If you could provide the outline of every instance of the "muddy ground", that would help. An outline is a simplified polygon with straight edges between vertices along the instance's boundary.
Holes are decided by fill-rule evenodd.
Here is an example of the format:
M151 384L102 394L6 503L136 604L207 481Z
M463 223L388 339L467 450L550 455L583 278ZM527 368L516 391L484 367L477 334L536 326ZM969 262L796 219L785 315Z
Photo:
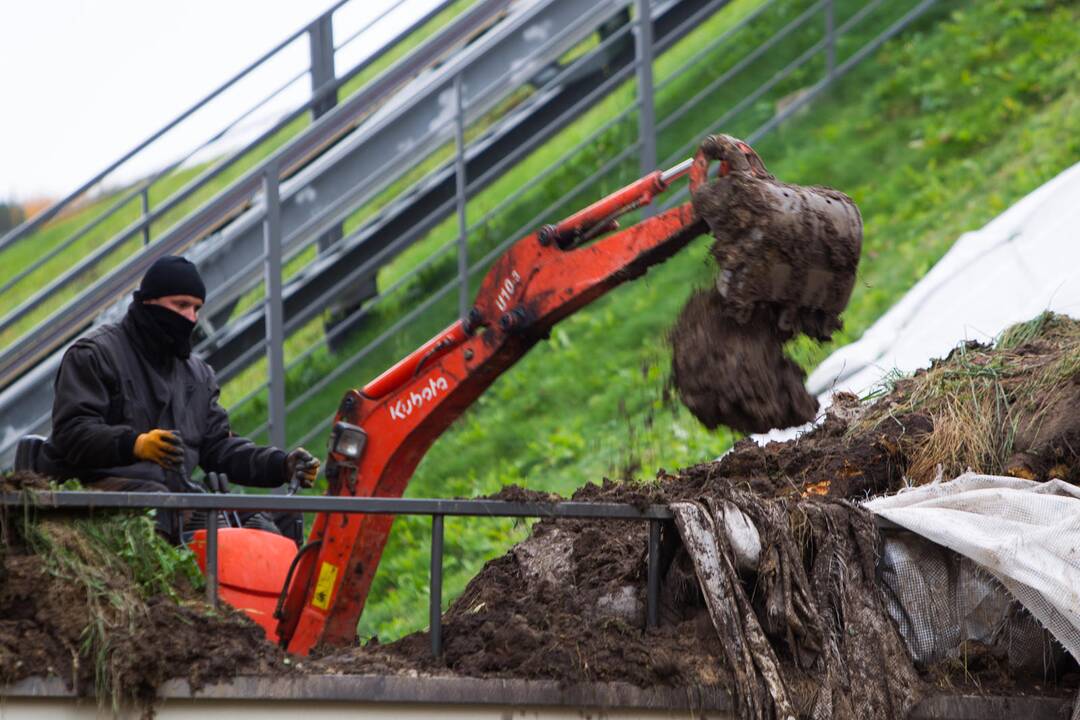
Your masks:
M173 677L186 678L195 688L239 675L288 672L284 653L266 641L262 631L244 615L227 607L215 611L203 602L202 594L181 576L173 578L170 595L142 590L124 565L138 556L112 558L112 565L73 524L75 517L51 514L45 519L29 507L8 510L0 521L0 685L30 677L57 676L82 695L96 697L106 705L126 699L148 704L161 683ZM0 490L8 492L24 488L48 489L45 479L22 473L0 480ZM27 517L50 539L48 551L28 540L23 524ZM145 542L153 532L151 523L124 527L132 543Z
M800 714L825 678L840 708L825 717L846 717L841 706L852 688L876 687L899 668L902 692L884 691L863 700L904 707L931 687L1008 693L1072 691L1080 681L1074 666L1058 669L1052 677L1016 677L996 659L969 654L964 661L911 676L911 662L896 653L895 630L882 624L877 600L866 589L866 559L875 552L849 502L932 479L938 466L947 477L970 468L991 473L1013 472L1039 480L1052 476L1080 480L1080 322L1050 316L1038 319L998 348L967 346L897 385L870 404L842 395L817 429L797 440L760 447L743 440L721 459L637 482L590 484L575 493L573 500L647 504L733 498L771 528L769 548L788 548L777 562L790 572L742 582L741 591L757 619L742 617L739 633L759 623ZM416 633L395 642L317 653L302 671L318 673L410 673L547 679L564 682L619 680L642 686L738 686L729 642L719 640L691 566L674 533L666 530L660 628L644 632L647 527L643 523L544 520L535 525L531 537L484 567L443 617L445 656L433 661L427 633ZM118 630L114 661L131 694L147 696L164 677L187 677L197 684L244 673L296 672L247 620L228 613L211 614L190 590L179 601L151 600L145 610L147 621ZM87 620L85 589L48 573L29 551L9 536L0 576L0 677L8 681L43 673L69 679L89 693L93 686L92 662L79 650ZM988 443L984 430L958 436L956 420L984 412L981 396L993 398L994 420L1015 429ZM797 597L803 608L781 615L817 630L795 635L761 604L769 597ZM847 558L843 582L819 573L819 557ZM550 496L508 487L496 497L517 500L551 500ZM877 635L873 642L846 641L856 627ZM846 616L838 608L860 608L857 618L838 625L827 618ZM780 576L792 578L802 594L785 595ZM821 647L831 647L829 660L806 664ZM753 698L762 688L744 682L744 696ZM842 533L822 533L830 525L850 528ZM827 557L821 547L836 542ZM853 665L864 675L843 672Z
M1032 337L1002 348L969 346L899 384L873 403L864 404L852 395L838 396L831 411L814 431L796 440L761 447L745 439L718 461L660 474L653 482L591 484L574 493L574 501L627 502L638 506L730 496L738 492L780 503L786 510L800 515L935 479L927 467L951 476L968 468L995 473L1014 472L1040 481L1058 476L1075 482L1080 472L1080 403L1080 322L1052 316L1036 321ZM428 635L419 633L387 645L373 645L325 655L320 666L332 672L420 671L478 676L544 678L561 681L624 680L640 685L690 686L719 683L730 687L733 677L691 569L676 554L664 574L661 628L644 633L646 527L639 523L558 521L537 522L531 538L485 567L443 617L445 657L437 663L430 658ZM935 688L994 693L1073 692L1080 681L1073 663L1042 677L1018 677L996 659L971 651L961 659L921 673L922 692ZM948 393L956 386L965 394L984 392L1002 409L1005 425L1016 428L981 465L948 465L957 459L952 454L933 455L938 424L951 424L962 400ZM871 644L875 650L863 658L869 683L911 664L880 624L880 608L856 592L841 603L863 602L879 641L843 649L850 658ZM796 677L795 656L773 637L780 664ZM806 546L805 562L810 585L817 587L812 567L816 545ZM972 383L971 375L993 379L986 387ZM854 558L858 541L839 550ZM507 489L507 498L528 500ZM748 594L762 592L760 581Z

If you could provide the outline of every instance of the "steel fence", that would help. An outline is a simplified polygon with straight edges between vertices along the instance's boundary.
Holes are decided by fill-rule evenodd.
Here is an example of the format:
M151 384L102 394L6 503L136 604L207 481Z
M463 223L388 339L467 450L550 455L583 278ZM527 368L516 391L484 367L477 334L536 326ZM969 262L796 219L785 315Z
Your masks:
M27 491L20 493L0 493L0 508L32 508L36 510L127 510L206 511L206 599L215 608L219 599L218 538L218 511L409 515L428 515L433 519L429 574L429 624L432 652L437 658L442 652L442 600L443 534L445 517L525 518L640 521L648 522L646 628L654 628L658 625L661 525L674 519L665 506L654 505L643 508L622 503L561 502L551 503L486 500L410 499L401 498L170 493L67 491Z

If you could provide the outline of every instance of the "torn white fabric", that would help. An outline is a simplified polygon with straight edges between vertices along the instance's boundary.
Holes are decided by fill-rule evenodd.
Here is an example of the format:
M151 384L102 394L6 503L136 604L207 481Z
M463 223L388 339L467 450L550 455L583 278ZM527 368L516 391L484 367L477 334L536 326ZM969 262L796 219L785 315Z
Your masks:
M996 578L1076 659L1080 659L1080 489L1058 480L1040 483L1014 478L967 473L951 481L922 486L865 502L863 506L877 515L968 558Z

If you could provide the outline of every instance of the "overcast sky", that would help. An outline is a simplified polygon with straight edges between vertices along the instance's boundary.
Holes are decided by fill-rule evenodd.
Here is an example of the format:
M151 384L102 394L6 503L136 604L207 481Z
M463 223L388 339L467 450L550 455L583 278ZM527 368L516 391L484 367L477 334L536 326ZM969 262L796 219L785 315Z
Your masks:
M61 196L79 186L280 41L333 5L333 0L182 0L0 0L0 199L26 199L40 195ZM288 48L275 63L158 143L146 161L122 171L116 182L140 176L212 134L228 118L235 117L268 91L307 67L309 50L305 37ZM375 46L436 0L354 0L334 14L336 45L393 7L391 14L338 54L338 70ZM306 75L285 93L276 105L262 109L243 125L251 132L256 121L281 113L284 104L310 90Z

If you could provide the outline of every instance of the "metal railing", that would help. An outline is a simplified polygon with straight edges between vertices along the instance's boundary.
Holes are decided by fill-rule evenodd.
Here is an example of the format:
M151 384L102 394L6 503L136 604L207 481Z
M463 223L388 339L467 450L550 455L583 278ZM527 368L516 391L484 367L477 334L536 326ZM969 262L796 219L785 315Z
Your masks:
M818 0L716 76L677 111L655 118L656 97L723 50L732 39L786 5L767 0L656 82L650 82L647 59L661 56L681 38L726 5L727 0L707 1L674 28L644 32L648 0L627 0L619 6L638 10L637 18L605 36L594 50L609 53L634 32L634 60L611 73L551 121L557 129L636 77L637 100L612 116L470 223L468 204L510 168L550 136L522 138L519 146L475 178L468 175L469 152L487 137L478 131L514 121L511 114L495 120L477 117L483 98L466 101L461 92L463 69L444 78L453 109L431 135L450 137L447 164L438 165L402 191L403 199L386 206L371 220L335 243L335 248L364 247L390 215L450 166L455 192L410 226L318 291L303 308L287 312L281 301L284 267L350 214L370 203L388 183L369 185L321 210L300 226L284 233L278 220L267 221L267 209L281 202L280 177L288 156L276 155L250 172L246 183L262 190L253 218L282 250L279 258L254 258L239 276L261 278L261 287L270 289L261 304L263 335L218 372L226 381L264 354L268 359L269 380L245 393L229 409L236 412L264 395L267 399L266 421L249 430L255 436L267 431L272 442L285 442L285 418L379 351L386 355L387 343L436 308L441 308L455 290L458 315L468 304L470 287L498 254L588 190L615 175L626 175L635 156L640 170L712 94L755 74L756 64L803 33L818 32L802 53L727 109L719 118L710 115L699 130L680 133L693 139L665 157L665 167L687 156L700 136L737 124L784 81L816 61L822 64L822 74L797 100L742 135L754 143L819 95L936 2L923 0L861 47L838 59L837 45L879 8L892 5L879 0L862 3ZM409 305L369 342L289 399L285 397L285 377L341 336L355 323L416 286L421 273L434 273L456 251L457 275ZM443 219L456 217L457 231L389 286L381 289L316 341L288 355L281 349L288 339L317 320L322 309L353 284L374 274L402 251L431 232ZM544 207L491 250L466 241L504 213L509 213L558 171L591 146L632 123L637 125L636 139ZM580 71L578 64L568 64L533 90L527 102L548 96ZM222 302L253 291L252 280L238 278L222 290ZM333 417L329 415L297 440L303 444L327 430ZM215 327L201 347L203 351L224 339L232 326ZM671 193L667 205L684 200L685 189ZM845 16L837 11L837 5L859 8ZM47 427L47 413L36 422ZM13 439L0 452L10 452Z
M477 189L465 178L459 178L457 203L458 233L353 314L354 319L373 310L433 264L456 248L458 252L458 275L418 301L381 334L287 403L281 398L270 403L271 409L284 405L283 417L297 410L344 375L457 290L459 315L466 288L487 270L493 260L518 240L552 218L555 211L637 155L641 164L656 156L658 137L702 102L706 97L753 67L753 62L796 33L818 25L821 37L717 119L713 118L689 141L667 156L660 166L667 167L691 154L696 143L704 135L727 128L777 85L816 60L822 60L823 74L797 99L743 136L755 143L857 66L863 59L922 15L937 0L923 0L837 65L837 43L885 4L883 0L869 0L837 26L834 0L817 0L773 35L738 61L673 114L659 120L652 130L649 109L655 104L652 88L641 85L649 76L641 70L642 59L661 53L669 47L647 48L648 33L638 33L636 62L609 78L612 87L636 74L639 90L638 101L617 113L473 223L465 223L465 207ZM480 230L492 217L547 179L555 171L615 126L631 120L638 115L638 139L604 162L602 166L551 202L475 262L469 263L464 238ZM700 58L721 47L736 34L758 20L776 3L768 0L655 85L661 90L697 67ZM329 430L335 413L330 413L295 442L305 445ZM328 341L324 336L287 365L286 372L296 368ZM270 382L247 393L231 407L238 409L265 391ZM250 433L258 435L277 422L274 411ZM666 199L663 208L686 200L687 189L681 189ZM613 42L619 34L641 27L638 22L607 39ZM464 149L458 146L454 162L463 163ZM637 7L648 7L648 0L633 0ZM460 111L453 115L460 127L464 113ZM686 22L701 22L697 15ZM466 130L458 127L459 137Z
M55 510L153 509L175 511L206 511L206 599L215 608L219 599L218 536L218 511L407 515L427 515L432 517L432 534L429 573L429 625L432 653L436 658L442 654L442 606L443 534L445 517L523 518L643 521L648 522L646 628L658 626L661 523L672 521L673 515L665 506L655 505L644 508L622 503L563 502L547 503L486 500L455 500L364 497L148 493L144 492L29 491L21 493L0 493L0 508L11 507Z
M30 297L0 316L0 332L6 331L31 314L62 289L78 281L133 238L149 239L150 227L195 199L198 192L211 187L227 172L305 113L336 104L338 91L452 3L445 0L417 18L392 39L342 75L326 79L326 58L360 37L362 32L386 17L389 10L377 16L341 44L331 47L332 32L326 29L336 11L354 0L341 0L308 25L296 32L70 195L0 239L0 250L19 240L30 239L33 232L74 203L90 189L241 80L277 57L304 35L310 37L310 66L249 108L222 129L119 200L63 241L63 250L112 217L151 184L224 136L229 130L261 106L308 73L312 77L312 92L309 98L285 114L245 147L212 163L196 177L151 209L147 200L144 215L46 283ZM14 352L19 346L10 346L0 353L0 379L4 384L88 323L118 293L125 293L158 255L182 251L252 200L260 188L258 167L174 227L162 239L134 255L127 274L121 268L109 274L113 281L103 284L100 293L81 295L73 313L60 313L54 329L47 333L35 333L35 348L28 352ZM462 41L505 7L510 0L478 0L470 24L436 42L430 42L411 55L413 62L397 64L378 78L381 82L368 83L349 99L347 112L337 113L332 121L322 123L316 132L304 133L273 156L280 168L292 170L322 149L422 68L425 63L437 62L448 47ZM37 259L28 271L38 268L58 251ZM25 279L29 272L23 270L20 279Z

